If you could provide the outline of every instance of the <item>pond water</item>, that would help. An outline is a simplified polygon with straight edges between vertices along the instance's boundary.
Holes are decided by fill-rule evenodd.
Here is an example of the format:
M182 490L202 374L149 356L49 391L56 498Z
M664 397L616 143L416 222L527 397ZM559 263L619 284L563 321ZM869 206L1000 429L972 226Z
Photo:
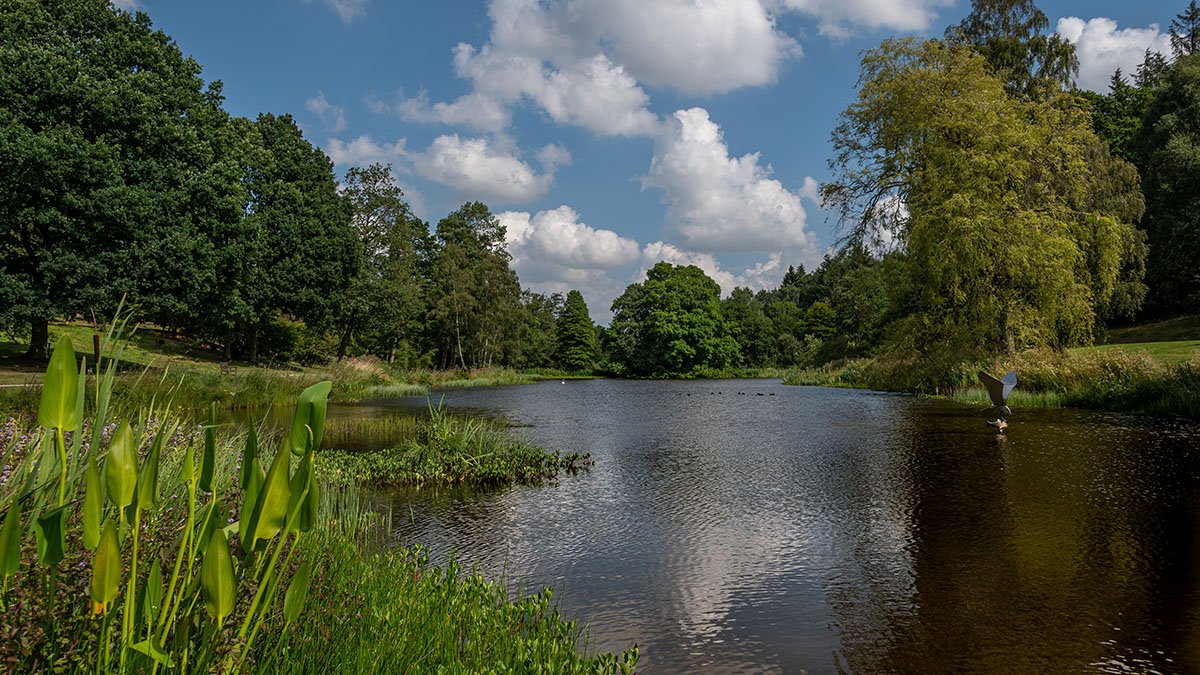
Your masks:
M1200 672L1200 426L1190 423L1070 410L1016 410L1005 436L987 428L982 408L864 391L784 386L773 380L665 382L594 380L446 392L449 411L504 419L542 448L591 452L595 467L552 484L491 492L408 490L391 496L396 544L419 544L527 588L552 585L567 614L590 623L592 647L617 652L637 642L641 650L640 670L647 673L868 672ZM412 415L426 409L424 397L342 408L344 415Z

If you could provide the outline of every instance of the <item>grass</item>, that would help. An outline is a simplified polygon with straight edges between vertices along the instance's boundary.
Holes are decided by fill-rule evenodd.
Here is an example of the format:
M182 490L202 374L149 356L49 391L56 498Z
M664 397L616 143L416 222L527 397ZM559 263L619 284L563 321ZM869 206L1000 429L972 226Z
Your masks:
M549 378L586 377L591 375L544 370L527 373L499 367L449 371L397 369L374 357L358 357L313 367L276 366L221 362L221 354L151 327L137 329L125 344L117 381L118 403L130 409L142 408L155 396L170 389L178 406L200 411L214 401L223 408L257 408L290 404L303 389L326 378L336 383L332 399L339 402L426 395L430 390L526 384ZM0 409L32 411L36 405L43 364L31 364L19 358L25 346L9 342L0 344L0 368L0 385L22 385L0 387ZM51 342L66 334L78 352L93 361L92 326L73 323L50 325Z
M1106 340L1107 344L1115 344L1192 341L1200 340L1200 314L1181 316L1158 321L1141 323L1136 325L1110 329Z
M371 452L324 451L319 455L317 463L318 476L333 483L351 482L375 486L468 484L489 486L538 482L556 477L560 471L572 472L591 465L591 459L587 454L549 452L509 436L506 430L488 422L453 418L441 408L431 408L430 418L418 421L414 438L396 446Z
M879 359L857 359L789 373L784 384L853 387L945 396L967 403L986 404L987 399L977 380L977 370L1001 373L1016 369L1019 383L1010 400L1011 407L1077 407L1200 419L1200 357L1182 361L1155 356L1154 350L1115 348L1084 348L1057 352L1050 350L1032 350L986 363L959 362L940 374L939 387L929 387L918 366L911 363Z
M561 615L548 588L524 595L449 561L437 565L420 549L389 549L391 529L385 519L364 509L358 476L342 476L342 480L321 480L320 502L311 533L283 529L274 557L291 541L279 575L273 578L274 556L264 575L243 578L222 623L206 619L212 604L182 601L200 597L194 586L184 583L175 609L188 619L163 623L165 654L196 654L196 662L176 659L164 672L228 671L242 665L255 672L509 672L630 673L637 666L636 646L621 655L591 653L584 640L585 628ZM214 447L214 470L213 528L235 521L242 510L237 478L248 431L231 426L170 425L174 431L151 451L150 440L167 421L118 410L142 429L131 471L142 463L133 527L119 538L111 519L105 529L119 575L126 559L129 579L120 582L128 601L97 600L93 567L101 569L104 544L92 555L82 543L88 527L80 522L87 508L67 508L62 561L39 564L42 537L20 536L16 558L4 548L5 578L0 593L0 666L6 672L57 672L104 671L116 667L115 642L122 671L149 672L154 643L131 643L151 630L157 606L149 597L158 563L187 560L188 579L195 572L184 533L192 532L196 469L192 459ZM502 430L481 423L457 421L435 409L432 419L416 426L396 420L330 426L329 440L336 441L339 433L415 430L416 439L405 447L424 457L454 457L477 471L463 480L486 484L507 476L554 475L546 459L558 457L522 443L504 441ZM76 440L92 437L86 427L66 434L64 446L72 449L60 462L42 443L44 419L0 408L0 504L14 504L36 480L39 494L46 493L42 472L71 474L71 495L78 493L80 457L101 456L107 480L112 480L114 418L100 413L97 448ZM302 568L316 570L308 591L310 597L299 616L289 615L288 601L268 590L264 606L257 601L272 579L296 576ZM286 467L292 461L284 444L281 465L264 452L262 462L272 466L254 513L276 489L274 466ZM279 447L280 435L265 425L257 433L263 448ZM160 412L167 411L170 384L159 384L154 397ZM146 475L154 476L158 499L147 502ZM430 477L449 463L416 464ZM90 616L91 600L102 604L104 620ZM208 570L199 584L209 599ZM84 398L63 394L86 410ZM8 576L7 560L15 560L15 575ZM202 555L206 571L213 547ZM70 391L52 383L46 391ZM84 503L97 494L88 486ZM524 464L522 457L541 458Z
M1143 353L1157 360L1170 364L1178 364L1200 358L1200 340L1184 340L1180 341L1144 342L1115 343L1079 348L1075 351L1085 352L1094 351L1100 352L1116 350L1139 353Z

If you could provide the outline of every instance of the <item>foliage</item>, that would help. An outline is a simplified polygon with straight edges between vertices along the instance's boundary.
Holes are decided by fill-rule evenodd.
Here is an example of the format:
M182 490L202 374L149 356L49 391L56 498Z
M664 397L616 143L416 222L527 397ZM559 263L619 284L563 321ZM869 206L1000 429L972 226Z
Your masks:
M571 290L567 295L561 310L558 315L555 326L557 363L565 369L573 371L588 370L594 367L596 358L596 341L594 327L585 300L579 291Z
M906 316L892 325L890 342L896 350L920 354L923 363L936 368L976 354L1034 346L1088 343L1092 338L1098 309L1113 298L1132 231L1131 217L1140 212L1135 174L1110 157L1091 132L1085 114L1065 97L1022 101L1008 95L977 54L935 41L889 40L863 58L862 90L833 134L835 182L823 186L823 196L856 226L850 242L870 241L882 229L899 246L900 302Z
M951 45L967 44L984 57L993 73L1002 81L1010 94L1027 98L1041 98L1070 88L1072 78L1078 70L1078 61L1072 44L1056 33L1045 34L1049 24L1046 15L1030 0L973 0L971 13L958 25L947 29L944 40Z
M47 322L64 315L109 314L124 294L136 295L144 311L176 325L183 320L198 292L212 277L204 267L210 244L204 233L240 215L242 189L227 173L234 163L222 130L228 121L220 108L220 83L205 88L195 61L185 58L165 34L153 30L146 16L114 11L105 0L6 2L0 10L0 219L0 326L32 325L30 355L45 355L48 343Z
M1161 83L1154 91L1146 111L1143 125L1134 142L1141 170L1147 209L1144 225L1149 237L1151 252L1147 265L1147 275L1152 291L1150 302L1156 311L1162 313L1194 312L1200 309L1200 275L1195 264L1200 248L1198 237L1200 233L1200 54L1180 57L1163 73Z
M632 284L612 303L613 317L607 334L618 373L654 377L697 375L708 370L725 370L738 359L738 344L730 334L721 310L718 285L696 266L677 266L660 261L648 271L646 282Z
M373 452L323 452L317 464L318 473L332 482L350 481L378 486L442 484L503 485L517 482L532 483L554 478L561 470L572 472L592 464L588 455L573 453L564 456L534 447L523 441L510 439L504 430L482 421L454 419L440 406L430 408L430 417L418 428L414 437L400 446Z
M1190 0L1188 6L1170 22L1169 32L1172 52L1175 59L1200 53L1200 8L1195 0Z

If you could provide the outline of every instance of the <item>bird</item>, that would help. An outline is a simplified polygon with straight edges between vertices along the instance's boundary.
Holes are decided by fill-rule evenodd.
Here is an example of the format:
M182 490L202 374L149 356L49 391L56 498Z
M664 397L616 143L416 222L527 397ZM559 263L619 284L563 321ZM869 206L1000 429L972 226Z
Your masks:
M1007 425L1004 415L1011 415L1011 409L1007 406L1006 401L1017 382L1016 370L1011 370L1003 378L998 379L983 371L979 371L978 375L987 390L993 405L993 410L997 418L986 423L996 428L998 432L1003 432Z

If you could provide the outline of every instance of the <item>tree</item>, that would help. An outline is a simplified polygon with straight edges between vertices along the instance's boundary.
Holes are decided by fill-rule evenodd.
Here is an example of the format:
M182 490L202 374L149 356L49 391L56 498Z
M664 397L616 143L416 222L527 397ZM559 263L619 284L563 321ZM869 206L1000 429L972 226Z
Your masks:
M661 261L648 271L646 282L631 284L612 304L613 317L608 331L614 359L621 373L655 377L699 375L711 370L724 370L739 358L738 345L729 332L720 309L720 287L696 266L677 266Z
M46 0L42 2L8 2L0 10L0 235L0 324L9 329L22 325L30 327L30 356L46 356L48 321L75 314L107 316L124 294L146 312L178 325L197 302L196 289L212 278L204 232L240 216L237 179L229 174L228 147L211 138L228 122L220 108L220 83L205 89L197 62L183 56L167 35L153 30L148 17L113 10L106 0Z
M734 289L729 296L721 302L721 311L730 332L738 344L741 360L739 364L755 367L772 366L776 364L776 351L777 341L775 327L766 313L762 303L748 288L740 287Z
M429 233L426 224L415 217L392 176L390 166L376 163L366 167L353 167L347 171L342 192L353 208L352 225L357 235L362 265L342 296L337 319L341 335L337 349L337 359L343 358L357 334L363 337L366 348L391 360L400 344L413 339L413 329L421 310L420 281L417 256L420 240Z
M589 370L594 367L596 358L596 348L595 329L585 301L581 293L576 290L570 290L567 295L556 322L556 359L561 368L574 371Z
M439 221L436 230L436 240L430 253L429 284L430 334L438 353L440 366L465 368L503 364L510 360L518 344L522 313L519 281L509 265L511 258L506 249L504 227L485 205L471 201Z
M1144 90L1151 90L1158 86L1168 66L1167 60L1161 53L1147 49L1143 61L1139 66L1135 74L1134 82L1137 87Z
M1045 34L1049 24L1046 15L1030 0L973 0L971 13L959 24L945 30L946 43L968 45L984 57L992 70L1004 83L1010 94L1029 98L1040 98L1071 87L1071 80L1078 70L1078 61L1072 44L1055 33Z
M1158 314L1200 310L1200 273L1195 262L1200 254L1200 110L1200 54L1180 57L1166 70L1148 105L1142 128L1134 143L1141 170L1147 208L1144 223L1149 238L1150 254L1147 264L1147 276L1151 289L1150 303Z
M1106 95L1084 90L1076 93L1092 111L1093 128L1097 136L1105 142L1111 154L1126 160L1132 160L1130 143L1140 129L1145 108L1152 89L1132 86L1127 82L1118 67L1111 78L1109 91Z
M1190 0L1188 7L1173 19L1169 29L1172 52L1175 59L1200 53L1200 8L1195 0Z
M1097 185L1103 178L1092 171L1089 161L1114 162L1090 129L1089 117L1067 97L1028 99L1010 97L979 55L935 41L889 40L863 58L860 97L846 109L832 137L836 154L830 165L837 180L822 187L823 195L855 229L851 241L867 241L871 228L888 227L901 250L905 317L896 327L906 353L953 354L960 358L1037 345L1059 346L1089 342L1093 333L1098 306L1112 298L1122 262L1122 238L1133 226L1118 206L1127 203L1128 181L1105 186L1111 193L1101 200Z
M260 114L253 126L262 147L247 168L245 180L252 197L246 216L248 230L256 241L248 243L243 264L249 272L243 290L250 310L249 323L238 327L241 339L246 340L249 360L257 361L259 339L268 322L281 312L320 329L331 324L343 290L357 273L361 260L359 238L351 227L351 204L339 194L331 160L307 141L290 115Z

